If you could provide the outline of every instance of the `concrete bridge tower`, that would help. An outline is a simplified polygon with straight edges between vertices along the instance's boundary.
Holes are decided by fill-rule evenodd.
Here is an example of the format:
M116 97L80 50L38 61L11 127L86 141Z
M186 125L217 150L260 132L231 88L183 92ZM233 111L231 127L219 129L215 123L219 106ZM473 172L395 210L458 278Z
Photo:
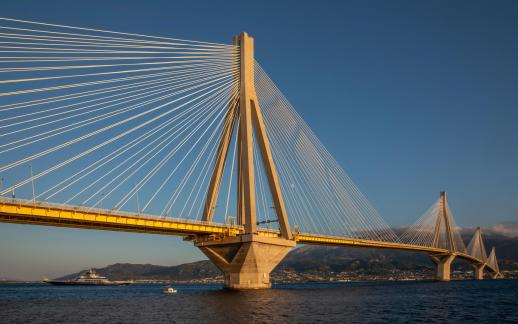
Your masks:
M467 251L468 254L477 258L480 262L472 264L474 271L474 278L481 281L484 277L484 269L486 268L487 256L484 244L481 233L480 227L477 227L472 239L468 246Z
M210 222L212 220L230 144L235 128L237 128L236 138L238 147L238 209L237 223L244 226L245 234L233 237L227 237L217 240L206 237L200 237L196 239L195 244L224 274L225 284L228 288L241 289L270 288L270 273L274 268L296 244L293 239L286 211L279 181L263 119L260 106L256 93L254 79L254 40L246 32L234 37L234 44L240 48L240 97L236 104L230 104L226 117L225 126L221 135L215 163L206 198L203 219ZM280 237L268 237L259 235L257 228L255 188L253 138L254 134L260 149L262 162L258 167L264 167L275 210L280 231Z
M457 249L453 234L452 226L450 218L448 214L446 192L442 191L440 194L439 209L435 225L432 246L435 247L440 247L441 236L445 236L446 245L449 252L445 254L436 255L432 255L432 259L436 265L436 279L440 281L450 281L451 277L451 264L455 258L455 253Z

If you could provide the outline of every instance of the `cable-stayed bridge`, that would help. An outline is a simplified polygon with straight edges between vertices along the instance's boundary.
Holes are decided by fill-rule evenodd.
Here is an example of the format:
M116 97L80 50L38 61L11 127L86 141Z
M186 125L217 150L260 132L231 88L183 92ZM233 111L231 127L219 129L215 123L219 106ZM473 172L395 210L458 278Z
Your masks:
M269 273L297 243L410 250L428 253L437 266L437 280L449 281L451 262L457 257L472 262L476 279L483 279L485 269L496 279L500 275L494 247L488 257L479 228L466 248L443 191L430 209L400 236L391 229L309 128L254 57L254 39L245 33L236 36L231 45L117 32L0 18L0 172L2 183L0 190L0 221L5 222L174 235L179 235L192 242L224 272L226 286L233 288L270 288Z

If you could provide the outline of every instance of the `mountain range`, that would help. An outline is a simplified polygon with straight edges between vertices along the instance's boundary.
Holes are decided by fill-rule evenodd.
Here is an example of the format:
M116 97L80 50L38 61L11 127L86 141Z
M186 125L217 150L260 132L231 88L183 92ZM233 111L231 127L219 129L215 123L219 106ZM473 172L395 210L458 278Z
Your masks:
M285 277L286 272L298 277L310 274L318 274L323 277L339 273L346 273L376 275L392 275L396 272L420 272L432 274L434 266L427 254L414 252L390 250L358 248L330 247L305 245L292 250L272 273L272 278ZM114 280L165 280L179 282L197 281L195 280L222 279L222 273L208 260L204 260L175 266L166 266L146 264L139 264L117 263L102 268L96 269L98 273ZM483 229L485 244L488 251L495 245L501 270L518 270L518 224L513 223L515 231L510 230L511 226L499 227ZM470 265L463 261L456 261L453 266L454 269L470 269ZM465 243L469 241L474 230L463 230L463 236ZM85 270L62 277L58 279L72 279Z

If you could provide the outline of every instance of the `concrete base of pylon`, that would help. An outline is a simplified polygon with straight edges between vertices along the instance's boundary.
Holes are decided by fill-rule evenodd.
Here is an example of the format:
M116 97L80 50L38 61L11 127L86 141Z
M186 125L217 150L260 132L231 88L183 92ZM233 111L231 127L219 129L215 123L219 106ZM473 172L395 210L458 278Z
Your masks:
M485 264L473 264L474 274L474 279L479 280L483 280L484 278L484 274Z
M226 238L222 240L195 241L195 245L224 273L225 287L232 289L260 289L271 288L270 273L290 251L296 245L295 241L277 238L264 237L254 234L248 234L239 236Z
M499 273L492 273L491 276L492 279L503 279L504 277L502 273L498 272Z
M436 280L441 281L450 281L451 279L451 264L455 258L455 254L447 254L445 255L432 255L431 257L434 262L435 262L436 266Z

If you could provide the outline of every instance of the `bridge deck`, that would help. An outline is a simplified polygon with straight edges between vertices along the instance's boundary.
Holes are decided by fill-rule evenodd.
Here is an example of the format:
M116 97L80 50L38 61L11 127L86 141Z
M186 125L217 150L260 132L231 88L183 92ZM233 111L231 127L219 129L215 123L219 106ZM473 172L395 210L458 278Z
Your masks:
M0 198L0 222L26 224L79 228L157 234L187 236L205 235L228 236L235 236L244 232L244 228L240 226L232 226L227 224L211 223L196 220L154 216L143 214L138 214L107 210L48 203L44 202L15 199ZM435 254L446 254L450 252L445 249L392 242L375 241L352 238L305 233L293 233L298 244L310 244L392 249L423 252ZM474 263L483 263L483 262L465 253L456 253L456 256ZM280 236L278 231L259 229L259 235L274 237Z
M9 199L1 198L0 203L0 222L68 227L131 232L137 232L155 234L184 235L217 234L229 233L236 234L243 230L241 226L231 226L188 219L179 219L167 217L158 217L150 215L128 213L124 212L71 206L51 203Z

